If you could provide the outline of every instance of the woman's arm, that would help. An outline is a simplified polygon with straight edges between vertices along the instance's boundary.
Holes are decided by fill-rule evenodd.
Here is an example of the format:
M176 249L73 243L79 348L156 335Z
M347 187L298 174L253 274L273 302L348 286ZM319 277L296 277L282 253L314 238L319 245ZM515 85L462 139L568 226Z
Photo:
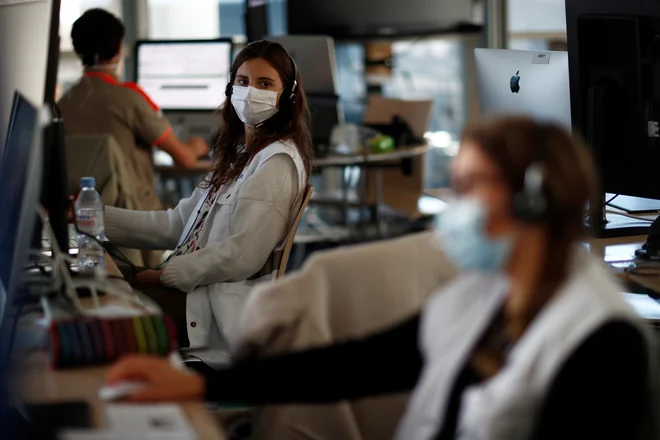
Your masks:
M586 340L566 362L553 383L541 413L533 440L580 439L621 439L630 438L640 422L640 416L649 405L648 398L648 358L647 345L642 334L629 323L621 322L613 322L605 325Z
M198 286L228 281L244 280L260 271L277 245L285 235L289 220L289 212L298 192L298 174L292 159L285 154L278 154L269 159L251 176L241 186L230 224L230 234L226 239L195 252L173 258L165 267L161 279L164 285L189 293Z
M321 348L267 358L239 362L228 369L206 371L205 376L205 385L199 380L199 376L175 370L167 361L145 357L124 359L112 368L107 377L108 384L128 380L138 380L146 383L146 388L128 398L133 401L177 401L193 398L201 398L204 391L207 399L218 402L252 404L297 403L319 403L346 400L412 390L421 374L423 360L418 346L419 314L390 329L365 338Z
M105 232L108 239L118 246L143 249L171 249L175 248L190 216L205 191L204 189L196 188L191 197L181 200L175 208L164 211L146 211L128 210L107 206L104 213Z

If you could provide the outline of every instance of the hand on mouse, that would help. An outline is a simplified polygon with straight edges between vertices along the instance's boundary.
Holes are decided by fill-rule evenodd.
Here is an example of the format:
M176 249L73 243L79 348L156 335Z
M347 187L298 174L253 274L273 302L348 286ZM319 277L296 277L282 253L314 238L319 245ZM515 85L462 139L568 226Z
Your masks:
M163 285L160 279L163 272L162 270L153 270L149 269L141 272L136 275L133 280L133 284L138 287L160 287Z
M144 386L134 393L124 397L127 401L139 402L185 401L203 399L205 391L205 381L201 375L176 368L166 359L154 357L140 356L130 356L122 359L112 366L106 377L106 385L112 385L128 381L138 381L143 382Z
M193 137L188 140L187 144L198 158L208 156L209 150L209 146L205 139L198 137Z

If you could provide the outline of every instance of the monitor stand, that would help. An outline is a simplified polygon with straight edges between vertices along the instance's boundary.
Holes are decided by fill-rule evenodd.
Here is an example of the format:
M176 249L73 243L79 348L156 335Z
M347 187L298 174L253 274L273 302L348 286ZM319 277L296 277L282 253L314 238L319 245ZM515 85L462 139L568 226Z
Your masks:
M629 214L656 212L660 211L660 200L642 198L627 196L619 196L609 203L609 206L620 209ZM606 199L608 200L614 196L614 194L606 194Z

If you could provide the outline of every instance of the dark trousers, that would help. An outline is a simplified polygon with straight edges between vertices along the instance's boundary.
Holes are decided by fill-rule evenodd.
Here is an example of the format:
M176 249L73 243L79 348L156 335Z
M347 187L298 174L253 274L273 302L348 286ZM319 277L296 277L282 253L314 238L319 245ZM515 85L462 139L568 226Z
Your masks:
M190 346L187 330L186 305L187 293L178 290L166 287L136 287L133 282L135 275L147 269L143 267L136 267L122 261L116 261L117 266L126 280L138 291L156 302L164 314L170 317L173 321L176 328L178 339L179 348L185 348Z

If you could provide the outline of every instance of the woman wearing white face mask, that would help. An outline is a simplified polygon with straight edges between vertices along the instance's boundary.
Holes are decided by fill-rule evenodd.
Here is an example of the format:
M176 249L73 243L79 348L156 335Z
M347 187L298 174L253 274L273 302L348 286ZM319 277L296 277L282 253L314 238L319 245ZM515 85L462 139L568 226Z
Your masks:
M175 251L159 269L139 272L134 280L140 289L159 303L164 312L172 316L177 325L180 342L190 359L201 360L207 365L217 366L228 362L230 342L249 290L256 284L274 279L284 240L300 208L310 172L313 152L308 122L309 112L300 76L293 61L281 45L266 41L250 43L239 53L232 66L231 80L226 89L227 99L222 109L223 124L219 130L213 156L212 171L189 198L183 200L171 211L140 212L107 208L105 218L106 234L115 244L136 246L141 248L164 247ZM206 368L204 364L196 363L199 368Z
M129 358L116 365L107 377L109 382L127 379L143 380L152 385L130 398L137 401L157 401L207 397L213 400L262 404L285 402L326 402L415 389L397 436L399 440L440 439L544 440L597 438L655 440L651 386L655 373L652 348L642 324L619 295L619 288L602 264L584 252L578 242L582 237L584 210L594 184L594 172L585 147L555 126L541 126L527 119L501 119L466 130L451 173L459 200L438 219L438 243L464 273L432 298L421 313L391 330L357 341L271 358L237 363L234 367L201 376L181 373L159 359Z

